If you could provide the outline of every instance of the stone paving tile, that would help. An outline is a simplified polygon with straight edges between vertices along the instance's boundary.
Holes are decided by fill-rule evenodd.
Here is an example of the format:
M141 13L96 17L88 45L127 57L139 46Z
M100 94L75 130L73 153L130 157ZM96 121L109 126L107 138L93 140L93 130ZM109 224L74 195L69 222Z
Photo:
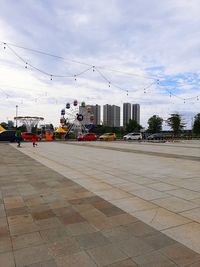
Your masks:
M9 235L5 236L0 236L0 253L12 251L12 245L11 240Z
M34 263L38 263L44 261L50 260L51 258L51 256L49 255L47 247L44 245L38 245L40 246L35 246L21 249L17 250L14 251L14 254L16 263L16 267L21 267L29 265Z
M0 263L5 262L5 267L15 266L14 258L11 252L14 252L16 267L63 267L68 266L95 267L99 266L122 267L134 267L138 265L152 267L153 257L158 264L157 266L175 266L170 264L178 260L165 249L175 245L180 244L124 211L133 212L149 212L155 209L155 205L136 197L122 198L120 207L118 200L109 202L94 194L83 187L44 166L9 146L4 145L10 160L9 169L5 168L4 173L10 172L6 177L0 174L0 194L5 202L6 209L4 212L4 205L0 203ZM143 190L137 183L152 185L153 180L148 178L141 179L133 174L129 174L128 178L134 178L137 190ZM86 185L93 180L85 175L81 181L81 172L68 171ZM105 182L91 184L91 188L96 189L99 184L99 190L109 190ZM166 220L168 216L161 216L159 211L159 216ZM153 194L156 190L149 190L149 194ZM90 167L81 166L86 170L90 170ZM155 217L154 213L150 215L150 220ZM101 169L93 171L98 175ZM195 255L196 263L200 260ZM0 150L0 160L3 155ZM116 170L117 175L123 175ZM180 261L176 266L182 266ZM160 195L159 189L154 187ZM189 250L185 248L187 253L190 254ZM194 262L185 260L190 264ZM149 261L149 266L144 264ZM117 197L121 197L120 191ZM7 263L5 261L7 254ZM185 218L186 222L190 221Z
M181 212L195 208L199 207L198 206L198 205L189 201L175 197L166 197L168 198L164 198L151 201L161 207L165 208L171 211L176 212L176 213Z
M23 207L21 208L17 208L6 210L6 212L7 216L11 216L22 215L28 214L28 212L29 212L27 207Z
M0 266L5 267L15 267L15 263L13 253L11 252L8 252L4 253L0 253Z
M59 239L55 242L49 243L48 246L49 253L52 257L57 258L55 257L60 257L76 253L80 251L81 249L79 243L74 237L65 237L61 239Z
M174 214L174 213L169 211L162 208L155 208L157 209L152 209L143 211L139 211L132 213L135 216L144 222L151 226L157 228L155 229L162 230L167 229L172 227L181 225L189 223L191 220L178 214Z
M97 264L99 266L103 266L111 264L116 262L121 261L128 258L128 256L119 249L116 245L112 244L104 246L87 250L87 252L93 259Z
M125 225L126 228L129 232L130 233L137 237L142 237L152 235L159 232L156 231L158 230L156 230L150 226L140 221L137 221L137 222L130 224L129 223L126 227Z
M85 234L78 236L76 236L76 239L80 245L81 248L84 249L89 249L106 245L111 243L108 238L105 237L102 233L98 231L98 232L91 233Z
M130 238L134 236L131 234L130 233L126 227L122 226L118 226L118 227L111 228L102 230L101 232L102 232L104 236L108 238L112 243L117 244L117 243Z
M83 222L83 223L70 224L65 227L66 230L69 235L73 236L80 235L86 233L92 233L97 231L97 229L87 222Z
M134 260L138 265L136 266L145 267L176 267L177 265L175 263L165 256L158 252L153 252L148 254L136 257L133 258L133 262Z
M167 233L167 235L192 249L197 252L200 253L200 241L199 243L200 237L200 226L199 224L195 222L191 222L184 225L182 225L164 230L165 231L162 231L164 234Z
M145 254L154 250L148 243L144 241L139 238L135 237L132 237L124 241L124 240L117 243L117 245L120 249L122 251L127 255L130 257L138 256L141 255Z
M137 263L135 263L130 259L122 261L109 265L105 266L108 267L137 267L139 266L135 264Z
M25 266L28 267L57 267L57 266L54 260L47 260L49 261L44 261L39 263L35 263L30 265Z
M12 238L12 242L13 248L15 250L28 247L42 244L44 242L41 237L39 233L40 232L33 232L35 233L31 233L22 235L13 236Z
M182 245L178 243L174 243L176 244L171 245L160 250L161 254L162 253L172 260L179 266L184 267L194 263L200 260L200 255Z
M62 257L56 257L55 259L57 266L58 267L73 267L77 266L84 267L97 267L97 266L94 261L94 260L91 259L86 252L82 251L78 253L77 253Z
M69 235L66 228L62 227L63 228L57 228L42 230L41 229L40 234L43 240L48 243L51 242L55 242L60 239L67 237Z
M3 217L5 217L6 216L5 209L3 204L0 204L0 218Z

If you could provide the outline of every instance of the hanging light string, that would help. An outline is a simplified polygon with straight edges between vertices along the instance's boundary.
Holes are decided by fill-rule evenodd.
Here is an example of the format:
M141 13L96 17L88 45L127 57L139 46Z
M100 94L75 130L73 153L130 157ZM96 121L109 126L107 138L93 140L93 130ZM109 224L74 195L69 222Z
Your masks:
M61 78L71 78L75 76L79 76L88 71L91 70L92 67L90 67L82 71L81 72L74 75L64 75L52 74L45 71L39 68L34 66L27 61L23 58L13 49L7 44L8 49L18 58L24 63L25 63L25 68L29 67L28 66L37 71L41 73L50 77L52 81L53 76L54 77Z
M69 59L56 55L42 51L41 50L33 49L26 47L14 44L7 42L0 41L0 42L4 47L5 50L6 48L6 46L14 47L26 50L32 52L40 54L51 57L59 59L64 61L73 63L87 66L92 67L94 66L94 64L90 64L86 62L83 62L76 60ZM119 70L111 69L106 67L100 66L97 67L100 69L105 69L105 70L130 76L135 76L147 79L154 79L156 78L151 75L151 77L149 76L143 75L136 73L132 73L126 72ZM161 78L163 77L158 77Z
M115 84L108 79L99 69L102 68L107 69L104 67L96 67L93 65L87 63L74 60L65 59L65 58L41 51L9 43L4 42L0 42L3 46L4 49L8 48L11 52L25 64L25 68L27 69L29 65L29 67L51 78L49 79L53 81L53 77L62 78L74 78L76 82L78 76L80 76L85 73L91 70L92 69L94 73L95 69L103 79L107 82L109 87L112 85L114 87L126 92L128 96L129 90L123 88ZM64 75L52 74L32 65L15 51L12 47L15 47L27 50L33 52L56 58L71 62L78 64L85 65L89 66L90 67L84 70L79 73L72 75ZM132 73L128 73L116 70L108 69L107 70L124 74L133 76L137 76L153 80L153 82L149 84L145 87L143 89L145 94L147 92L146 90L150 88L155 84L159 85L159 81L158 77L157 79ZM199 100L200 96L200 95L199 95L192 97L184 98L171 92L169 89L164 88L165 91L169 93L170 97L172 97L173 96L182 100L185 102L187 100L191 100L195 99Z

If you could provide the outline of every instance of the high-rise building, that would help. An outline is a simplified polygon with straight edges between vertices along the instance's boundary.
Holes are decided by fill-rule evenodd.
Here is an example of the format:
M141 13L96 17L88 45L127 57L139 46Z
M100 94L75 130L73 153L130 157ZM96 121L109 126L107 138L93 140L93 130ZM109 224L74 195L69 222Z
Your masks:
M140 105L138 104L133 104L132 107L132 119L135 120L139 125L140 123Z
M115 105L112 105L111 114L111 126L114 127L120 127L120 107Z
M103 106L103 121L104 125L112 127L120 127L120 107L113 105L112 106L107 104Z
M131 104L129 103L123 103L123 125L124 127L128 124L130 119L131 119Z
M111 114L112 106L107 104L103 106L103 124L106 126L111 126Z
M93 120L94 125L100 125L101 117L101 106L96 104L97 105L91 105L91 108L92 114L94 117L94 122Z

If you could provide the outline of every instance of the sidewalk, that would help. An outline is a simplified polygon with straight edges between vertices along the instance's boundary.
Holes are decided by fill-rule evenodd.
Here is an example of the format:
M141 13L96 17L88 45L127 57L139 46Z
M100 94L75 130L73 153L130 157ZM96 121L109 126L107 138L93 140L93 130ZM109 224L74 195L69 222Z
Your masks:
M128 267L142 266L149 267L185 266L196 267L200 266L200 255L156 230L120 209L71 180L48 168L17 150L8 144L0 144L0 267L20 267L24 266L35 267L62 267L67 266L93 267L97 266Z

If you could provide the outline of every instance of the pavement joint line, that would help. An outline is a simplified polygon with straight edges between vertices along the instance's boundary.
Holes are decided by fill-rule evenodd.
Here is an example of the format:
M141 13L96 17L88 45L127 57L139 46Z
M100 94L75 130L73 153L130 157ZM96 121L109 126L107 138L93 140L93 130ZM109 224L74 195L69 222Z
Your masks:
M112 150L120 152L133 153L146 155L151 156L163 157L165 158L178 159L194 161L200 161L200 157L193 156L181 155L177 154L163 153L159 152L143 151L134 149L118 148L105 146L101 146L84 144L66 143L63 144L68 145L70 145L86 147L93 148L109 150Z

